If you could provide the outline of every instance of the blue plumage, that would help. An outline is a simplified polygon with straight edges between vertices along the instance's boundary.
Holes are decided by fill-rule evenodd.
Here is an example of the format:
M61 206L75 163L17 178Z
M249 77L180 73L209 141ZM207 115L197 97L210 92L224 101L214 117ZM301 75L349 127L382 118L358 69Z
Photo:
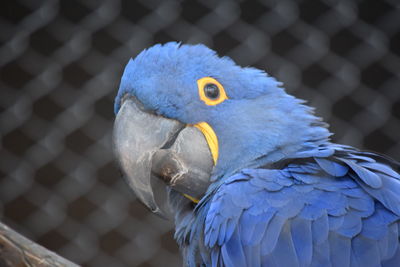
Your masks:
M301 101L285 93L280 83L262 71L252 68L241 68L228 58L220 58L211 50L201 45L192 46L170 43L163 45L157 45L143 52L128 63L121 81L121 86L116 99L115 112L119 110L120 101L125 94L132 94L148 109L159 115L178 120L189 125L205 121L212 127L218 137L219 145L219 157L212 174L212 183L196 208L178 192L170 191L171 203L175 211L176 237L188 266L400 266L399 234L400 212L400 186L399 163L377 154L359 151L351 147L330 143L326 124L313 115L313 110ZM198 98L196 80L206 76L215 77L224 87L228 96L227 100L217 106L207 106Z
M236 176L236 184L229 180L220 186L212 201L210 210L218 210L219 217L208 212L205 227L211 227L207 222L213 221L213 230L206 232L206 238L222 231L217 224L223 224L225 210L233 209L225 206L233 203L226 203L225 199L229 198L248 199L254 204L247 208L236 206L240 213L236 212L238 229L244 228L240 235L245 253L244 258L251 257L251 247L260 246L260 252L264 263L279 266L309 266L313 263L329 263L333 266L377 266L386 259L392 257L398 246L398 232L388 230L398 226L400 215L386 207L372 196L359 188L359 183L364 183L363 178L355 182L352 176L357 175L351 167L341 163L342 169L347 169L346 174L342 171L336 173L341 177L336 177L325 171L327 166L333 166L337 164L335 155L345 152L338 149L337 153L321 162L318 158L299 159L298 167L292 162L284 171L289 170L293 183L282 186L280 181L290 179L281 173L283 171L265 169L246 169L241 172L242 177ZM299 167L303 164L302 160L317 163L321 172L316 175L307 173ZM311 191L306 194L292 188L312 186ZM205 245L218 251L220 246L211 242ZM273 183L282 189L278 191L266 183ZM280 265L288 262L288 257L297 257L290 260L292 265ZM315 177L312 179L303 179L307 175ZM331 184L327 191L323 184ZM358 170L362 175L367 172ZM257 229L255 236L252 229ZM326 162L332 160L332 165ZM257 216L250 215L255 212ZM378 172L378 178L382 179ZM392 240L389 245L388 239ZM224 255L219 256L224 259Z

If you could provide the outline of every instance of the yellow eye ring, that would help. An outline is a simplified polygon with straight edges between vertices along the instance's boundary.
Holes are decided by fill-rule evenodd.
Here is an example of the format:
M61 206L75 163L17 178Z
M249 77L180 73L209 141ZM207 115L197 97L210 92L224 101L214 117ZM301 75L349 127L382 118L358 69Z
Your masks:
M207 105L216 105L221 103L228 98L225 91L223 86L215 79L210 77L204 77L198 80L197 81L198 88L200 99Z

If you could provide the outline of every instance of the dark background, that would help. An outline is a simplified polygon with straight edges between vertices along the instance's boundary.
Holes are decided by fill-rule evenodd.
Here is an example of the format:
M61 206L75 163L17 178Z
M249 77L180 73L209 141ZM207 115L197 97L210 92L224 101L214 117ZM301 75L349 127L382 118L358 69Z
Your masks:
M334 141L387 154L400 160L400 6L398 1L313 1L128 1L28 1L1 1L0 14L0 219L23 234L69 259L85 266L178 266L181 261L172 236L171 224L152 215L138 203L121 178L113 160L111 137L113 122L113 101L124 66L130 57L137 55L141 50L154 44L175 40L191 43L203 43L218 51L219 55L230 55L238 64L256 66L283 81L288 92L306 100L317 109L317 113L330 123Z

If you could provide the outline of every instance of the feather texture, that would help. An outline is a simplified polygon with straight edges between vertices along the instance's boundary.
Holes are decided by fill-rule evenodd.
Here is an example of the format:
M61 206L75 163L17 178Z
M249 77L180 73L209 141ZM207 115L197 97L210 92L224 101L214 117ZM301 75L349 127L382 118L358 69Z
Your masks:
M339 149L335 154L325 158L316 157L297 163L292 163L282 170L264 169L244 169L238 174L224 182L213 195L205 226L206 246L219 256L218 260L227 266L233 264L232 259L239 266L377 266L383 262L387 262L398 250L399 236L398 231L399 219L398 208L393 206L400 206L399 196L394 195L400 185L396 172L391 167L361 154L355 157ZM235 230L228 233L226 225L228 220L234 223ZM338 157L338 154L346 154L348 157Z

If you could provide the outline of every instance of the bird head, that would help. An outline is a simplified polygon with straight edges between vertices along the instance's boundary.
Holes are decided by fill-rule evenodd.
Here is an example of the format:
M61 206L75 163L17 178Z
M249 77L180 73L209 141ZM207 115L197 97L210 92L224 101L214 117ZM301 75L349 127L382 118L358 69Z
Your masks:
M166 184L190 197L201 198L211 183L221 180L244 168L264 166L277 162L299 151L309 149L327 141L330 134L320 119L314 116L312 108L303 105L303 101L287 94L276 79L258 69L238 66L229 57L220 57L212 50L203 45L182 45L173 42L162 45L156 45L141 52L136 58L129 61L123 74L115 103L115 112L117 116L114 128L114 141L117 156L132 188L143 202L155 212L161 211L160 205L166 202L161 184Z

